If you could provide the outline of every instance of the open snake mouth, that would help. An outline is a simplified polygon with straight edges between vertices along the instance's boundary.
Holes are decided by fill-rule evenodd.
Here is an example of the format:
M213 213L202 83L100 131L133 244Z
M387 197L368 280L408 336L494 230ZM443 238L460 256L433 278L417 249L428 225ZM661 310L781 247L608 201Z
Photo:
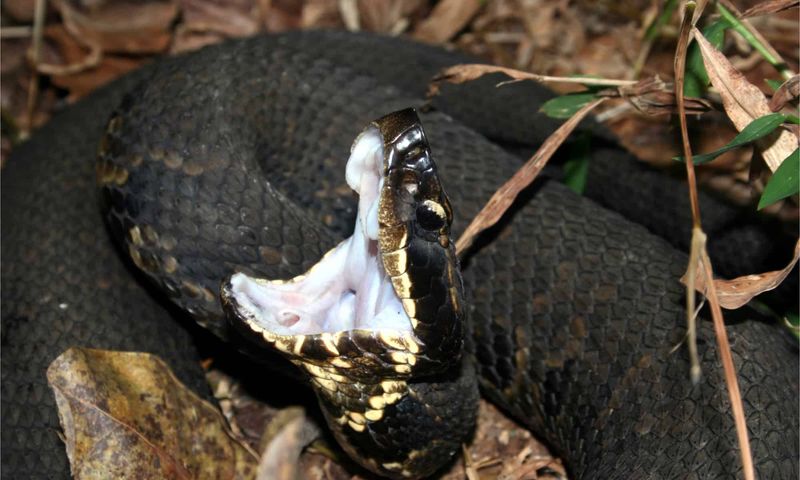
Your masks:
M346 182L359 196L357 219L353 234L329 252L305 274L287 281L254 279L240 272L232 276L230 282L230 293L237 303L241 313L264 328L279 335L306 335L359 329L412 332L411 321L383 265L378 239L379 229L380 191L387 186L385 180L383 138L375 126L364 131L354 143L346 168Z
M371 123L353 144L345 173L347 184L359 194L358 213L353 235L330 251L306 273L289 280L272 280L252 278L242 273L233 274L223 285L221 295L223 306L233 322L258 334L268 343L294 360L312 365L312 375L322 375L317 369L321 364L336 369L346 376L390 371L392 375L409 375L413 372L436 372L458 359L463 342L461 277L450 234L452 215L448 199L442 188L420 120L413 108L389 114Z

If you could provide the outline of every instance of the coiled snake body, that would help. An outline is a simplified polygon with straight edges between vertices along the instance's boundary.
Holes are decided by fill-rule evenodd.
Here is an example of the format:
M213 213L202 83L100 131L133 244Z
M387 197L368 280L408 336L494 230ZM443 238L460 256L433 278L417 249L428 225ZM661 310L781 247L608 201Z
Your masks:
M188 335L174 319L167 297L220 336L230 336L216 293L222 280L238 269L270 278L288 278L303 272L352 228L356 202L344 186L343 163L353 138L370 121L392 111L422 104L415 96L429 75L459 58L438 50L396 40L336 33L309 33L237 41L158 63L115 83L57 116L14 153L2 177L2 471L16 478L51 478L69 473L53 402L43 374L49 362L68 347L78 345L153 352L162 356L188 385L203 388ZM467 310L467 361L475 365L483 392L540 435L564 458L574 478L728 478L740 470L737 445L711 327L702 322L699 330L704 376L699 386L690 385L685 352L669 353L684 335L683 289L677 281L686 265L685 255L636 225L553 182L540 180L502 224L489 232L465 262L463 273ZM746 320L729 326L759 477L796 478L798 471L797 348L770 325ZM440 111L421 115L453 208L455 237L517 165L516 159ZM107 225L137 268L166 294L137 282L110 242L94 198L96 174L109 186L100 202L111 207ZM624 156L616 148L599 146L592 151L593 161ZM117 160L94 169L94 160L101 137L100 152ZM412 438L415 426L402 422L393 434Z

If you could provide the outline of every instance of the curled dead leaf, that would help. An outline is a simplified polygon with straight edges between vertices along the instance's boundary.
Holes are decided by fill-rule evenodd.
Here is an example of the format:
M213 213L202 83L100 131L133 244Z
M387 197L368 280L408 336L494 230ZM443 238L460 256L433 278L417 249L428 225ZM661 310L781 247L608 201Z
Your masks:
M780 270L772 271L759 274L746 275L730 280L716 279L714 281L720 306L727 309L735 309L739 308L761 293L774 289L788 276L800 257L800 239L795 246L793 258L786 267ZM701 262L698 262L695 275L695 289L704 295L707 290L704 267ZM686 273L681 279L682 284L687 285L687 278Z
M649 115L677 114L677 104L673 86L666 83L657 76L641 80L632 85L622 85L608 92L601 92L601 94L609 96L620 96L630 102L637 110ZM711 109L711 104L705 99L690 97L684 97L684 103L687 114L697 114L706 112Z
M797 7L800 5L800 0L767 0L758 3L741 14L741 18L746 18L777 13L784 10Z
M749 82L730 62L725 56L711 45L704 37L700 31L694 28L693 33L700 47L701 54L712 85L719 91L726 113L739 132L741 131L755 119L772 113L765 96L762 91ZM770 169L774 172L785 158L789 156L797 147L797 140L790 132L781 129L755 143Z
M201 32L211 32L220 34L224 37L241 37L254 35L260 28L257 3L250 1L240 1L236 2L213 0L181 0L182 25L187 30Z
M300 29L317 28L340 28L343 24L339 9L338 0L309 0L303 3L300 20Z
M73 477L78 479L115 478L252 478L255 473L257 459L255 453L233 437L219 411L182 385L158 357L148 354L77 348L71 348L53 361L47 371L48 382L55 395Z
M774 93L768 105L771 111L777 112L783 108L789 102L799 97L800 95L800 75L794 75L793 77L783 83Z
M438 44L450 40L457 33L466 26L469 21L479 12L485 2L478 0L441 0L434 8L428 17L417 25L412 35L414 39L424 42Z
M300 456L305 447L321 435L321 431L317 425L307 417L301 407L290 407L280 412L269 425L264 437L266 444L258 466L257 480L293 480L300 477Z
M95 45L106 52L144 54L165 52L171 40L171 26L178 14L178 5L175 1L134 3L125 1L105 3L100 7L84 12L65 0L54 2L68 30L85 45Z

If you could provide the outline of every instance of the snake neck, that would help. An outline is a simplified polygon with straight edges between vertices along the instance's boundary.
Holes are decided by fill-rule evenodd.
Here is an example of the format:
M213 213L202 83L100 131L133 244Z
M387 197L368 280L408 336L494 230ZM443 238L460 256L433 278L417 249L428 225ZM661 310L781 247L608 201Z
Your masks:
M432 474L460 450L460 446L474 429L479 396L476 376L471 362L464 358L448 370L423 379L406 380L386 380L375 383L338 383L335 392L325 386L326 382L307 369L329 427L339 443L348 454L370 470L390 478L421 478Z

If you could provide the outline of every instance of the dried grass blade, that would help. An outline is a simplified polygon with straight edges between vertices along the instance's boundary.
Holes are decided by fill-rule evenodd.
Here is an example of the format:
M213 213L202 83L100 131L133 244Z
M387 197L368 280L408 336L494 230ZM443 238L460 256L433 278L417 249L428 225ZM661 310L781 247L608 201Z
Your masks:
M541 75L505 67L483 64L459 64L444 69L434 77L429 87L428 96L436 95L439 91L439 87L442 82L459 84L474 80L488 74L495 73L502 73L512 79L512 81L531 80L544 83L551 82L580 84L584 85L618 87L632 87L640 82L633 80L622 80L602 78L578 77L565 77ZM504 84L510 82L501 82L498 86Z
M800 0L768 0L757 4L747 10L741 14L740 18L746 18L777 13L792 8L800 6Z
M754 469L741 396L719 301L712 280L712 270L705 246L706 237L701 228L700 213L697 200L697 190L691 148L689 144L683 93L686 57L688 46L690 30L695 32L695 38L699 40L703 36L693 26L702 12L705 3L700 3L700 8L696 9L694 1L689 1L684 10L684 18L682 22L674 61L675 79L675 93L678 106L680 126L690 192L693 219L692 248L690 258L700 258L704 266L704 272L709 286L708 297L713 319L714 327L736 428L744 476L745 480L755 480ZM687 292L687 318L691 343L695 342L694 290L690 288ZM687 268L691 271L695 270L691 262ZM698 364L693 363L693 373Z
M757 274L746 275L729 280L717 279L713 281L722 308L729 309L737 309L744 305L757 295L775 288L787 277L800 257L800 239L795 245L793 258L784 269ZM698 263L693 282L693 288L698 292L706 295L708 288L705 280L706 276L702 264ZM687 285L690 283L689 272L681 278L681 282Z
M419 23L412 35L416 40L438 44L448 41L466 25L480 10L485 2L478 0L443 0L436 5L428 18Z
M512 204L518 194L532 182L553 154L579 123L590 111L603 102L605 98L600 98L584 106L554 132L548 138L531 158L519 169L515 175L499 188L468 226L456 243L456 249L459 254L463 254L471 246L478 234L494 225L503 215Z

